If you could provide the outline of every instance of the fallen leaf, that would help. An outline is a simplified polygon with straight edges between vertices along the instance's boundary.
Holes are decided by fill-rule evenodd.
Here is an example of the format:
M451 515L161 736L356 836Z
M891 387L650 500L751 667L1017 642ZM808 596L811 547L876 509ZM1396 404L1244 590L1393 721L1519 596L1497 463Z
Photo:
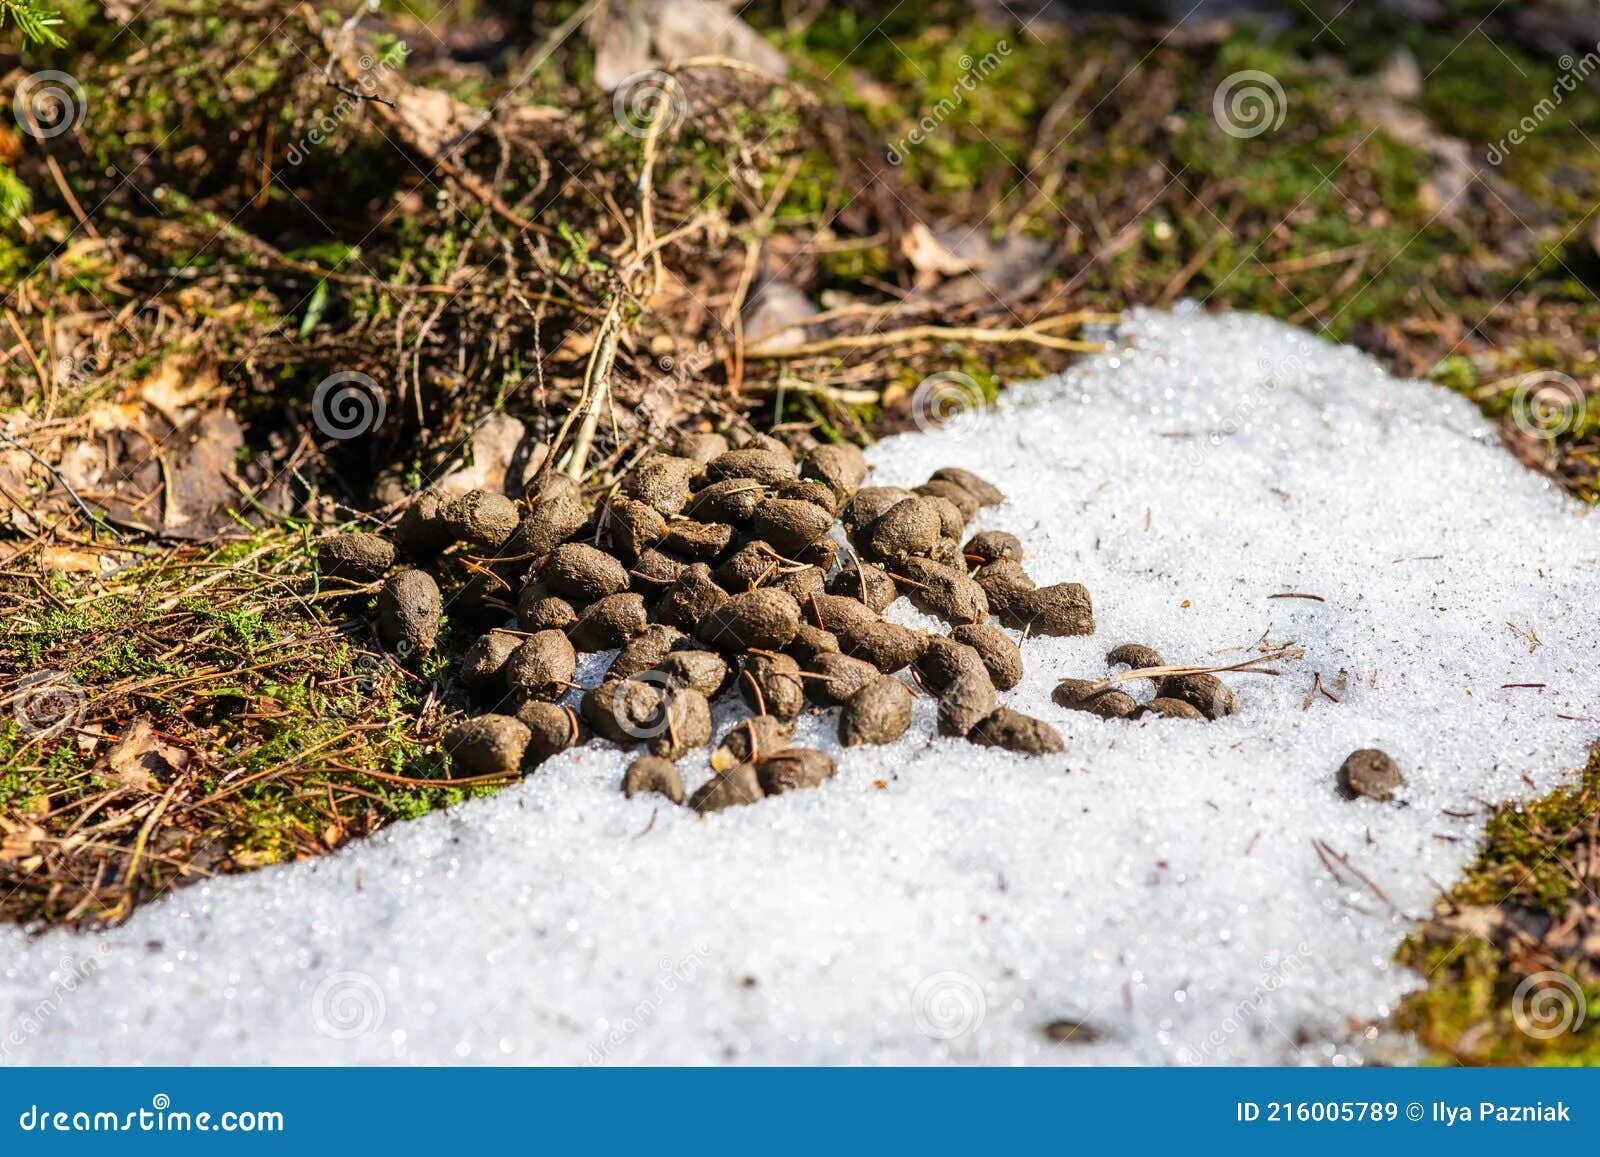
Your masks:
M156 790L161 778L181 774L189 767L192 757L188 750L163 738L155 729L148 716L138 716L106 757L106 767L111 778L126 786L147 790Z

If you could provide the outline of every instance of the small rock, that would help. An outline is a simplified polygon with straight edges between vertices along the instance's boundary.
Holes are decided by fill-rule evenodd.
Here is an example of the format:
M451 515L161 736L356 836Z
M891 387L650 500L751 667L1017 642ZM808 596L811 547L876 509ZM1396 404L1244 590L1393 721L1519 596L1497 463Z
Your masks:
M1353 800L1359 797L1366 797L1382 802L1390 802L1404 782L1404 778L1397 764L1388 754L1379 749L1359 749L1349 755L1339 769L1337 775L1338 790L1345 799Z
M348 533L325 538L318 543L317 560L320 573L325 577L356 583L367 583L377 581L394 565L397 551L393 543L377 535L368 533Z
M625 591L629 584L628 572L617 559L585 543L567 543L555 548L549 555L539 573L546 585L557 594L587 602Z
M892 742L905 734L911 722L913 699L911 691L904 683L890 675L881 675L860 689L845 702L838 723L839 742L844 746L879 745Z
M791 791L815 788L836 774L836 762L824 752L809 748L791 747L764 758L755 765L758 782L766 795L779 795Z
M999 707L970 730L967 737L971 742L1025 754L1057 753L1064 750L1064 743L1058 731L1046 722L1005 707Z
M1019 683L1025 670L1020 648L1002 629L990 623L959 625L951 631L951 637L977 651L986 667L997 690L1009 690Z
M566 694L576 669L576 653L566 634L556 630L543 630L520 642L503 666L503 677L509 690L529 698L554 701Z
M625 796L631 799L638 795L654 793L664 796L674 804L682 804L686 796L677 766L672 760L652 755L646 755L633 760L625 774L622 787Z
M730 596L704 616L696 626L696 638L724 652L754 649L778 650L787 645L793 638L800 624L800 608L791 596L781 591L762 589Z
M380 590L377 601L379 635L385 645L397 653L403 661L431 650L437 639L442 611L442 598L437 584L429 574L421 570L407 569L399 572L388 579Z
M581 651L588 652L607 650L619 647L630 638L644 630L648 622L648 614L643 597L637 593L625 592L606 596L595 601L583 611L568 632L572 645Z
M1232 714L1236 711L1236 700L1232 691L1215 675L1209 673L1188 674L1163 677L1158 687L1158 697L1181 700L1194 708L1213 721Z
M443 747L451 755L451 776L495 776L516 774L520 769L530 737L529 728L516 718L504 715L488 714L456 725L444 736Z

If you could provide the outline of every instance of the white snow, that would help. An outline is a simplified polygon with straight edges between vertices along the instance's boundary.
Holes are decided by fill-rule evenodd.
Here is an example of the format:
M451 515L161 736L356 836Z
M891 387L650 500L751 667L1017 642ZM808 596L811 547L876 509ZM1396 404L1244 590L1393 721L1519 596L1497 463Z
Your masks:
M553 761L516 788L390 830L329 857L182 890L105 935L0 933L0 1057L12 1063L192 1062L1351 1062L1375 1046L1347 1026L1383 1018L1417 979L1389 963L1401 936L1472 856L1486 801L1547 791L1571 776L1600 727L1596 520L1509 458L1469 404L1432 386L1389 379L1360 355L1263 319L1139 313L1119 350L1056 380L1010 390L999 406L931 435L890 439L872 450L877 482L916 483L941 464L966 465L995 480L1011 497L976 523L1020 533L1038 581L1083 581L1094 594L1097 636L1027 642L1027 679L1008 701L1059 726L1067 754L1031 760L934 737L926 701L908 738L887 749L850 749L829 785L707 818L619 794L624 754L600 744ZM1174 661L1231 661L1264 637L1306 648L1278 677L1232 676L1240 713L1219 724L1105 721L1055 708L1048 695L1057 677L1101 675L1109 646L1144 641ZM1345 754L1366 745L1391 751L1407 774L1403 805L1339 800L1332 779ZM1088 1021L1098 1042L1057 1044L1040 1027L1063 1016ZM1312 842L1358 869L1336 881ZM802 733L829 744L832 717L808 722ZM685 763L691 787L706 774L702 758ZM1315 673L1338 700L1309 696Z

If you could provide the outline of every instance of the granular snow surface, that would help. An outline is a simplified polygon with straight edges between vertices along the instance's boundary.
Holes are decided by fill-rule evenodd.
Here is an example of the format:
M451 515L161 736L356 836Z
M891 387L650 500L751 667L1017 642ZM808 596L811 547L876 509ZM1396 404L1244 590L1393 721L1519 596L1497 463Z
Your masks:
M11 1062L609 1062L1351 1063L1384 1045L1350 1026L1381 1020L1419 979L1390 962L1401 936L1473 856L1487 801L1547 791L1570 779L1600 727L1596 520L1508 456L1470 405L1432 386L1389 379L1361 355L1264 319L1135 314L1117 349L931 434L888 439L871 450L876 482L915 484L940 465L969 466L1009 493L973 525L1019 533L1038 582L1083 581L1094 595L1096 636L1027 641L1025 683L1003 699L1061 729L1066 754L1032 759L932 736L932 703L922 700L910 735L890 747L839 752L840 775L823 787L700 818L687 810L620 795L624 753L600 743L553 760L516 787L392 829L327 857L181 890L106 934L0 932L0 1056ZM1278 676L1232 675L1239 713L1220 723L1106 721L1054 707L1048 694L1060 676L1103 676L1110 646L1142 641L1176 662L1235 662L1262 640L1305 648ZM1349 751L1371 745L1390 751L1407 775L1400 802L1343 801L1334 774ZM831 716L802 720L800 738L833 749ZM1042 1029L1065 1019L1087 1027L1064 1043ZM704 755L683 763L691 790L707 773Z

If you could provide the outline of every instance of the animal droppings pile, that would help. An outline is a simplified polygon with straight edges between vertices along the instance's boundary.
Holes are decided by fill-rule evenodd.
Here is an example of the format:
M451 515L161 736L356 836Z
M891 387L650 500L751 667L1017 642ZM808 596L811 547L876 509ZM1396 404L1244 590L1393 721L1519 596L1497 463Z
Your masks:
M1008 389L997 404L931 433L888 438L866 450L875 482L913 488L949 462L977 471L1007 494L969 521L963 547L992 566L1026 542L1025 568L1042 583L1074 578L1096 594L1096 636L1030 637L1025 671L1000 659L989 674L1011 709L1049 721L1066 750L1029 756L938 734L936 698L914 695L910 730L889 746L841 746L834 713L799 712L793 745L826 753L839 770L825 785L703 817L652 792L667 767L601 740L563 750L511 784L308 860L193 884L100 934L0 929L0 1035L0 1064L138 1063L1343 1063L1392 1055L1367 1034L1422 977L1394 964L1395 947L1474 858L1489 802L1571 784L1596 734L1597 552L1594 514L1515 462L1470 403L1430 384L1391 379L1358 352L1257 317L1134 313L1119 348L1053 380ZM1161 657L1226 679L1238 710L1209 722L1101 717L1053 701L1061 675L1150 702ZM958 639L1000 621L953 629L902 599L848 633L862 655L910 647L920 631ZM787 726L726 694L714 707L716 761L746 764ZM459 548L436 556L455 637L465 616ZM721 651L670 651L661 666L685 683L720 670ZM1219 669L1288 645L1271 676ZM612 656L582 655L573 682L593 686ZM774 783L813 773L803 754L768 770ZM852 669L790 647L782 652L808 670ZM888 594L871 562L858 580L874 600ZM517 612L513 586L478 630ZM702 766L676 759L688 797Z
M647 748L622 777L625 795L654 793L704 813L818 785L836 774L835 760L818 749L792 746L795 719L805 708L836 712L841 746L892 744L909 730L918 693L936 700L938 733L1023 753L1061 752L1063 741L1054 726L998 702L1024 676L1020 643L994 620L1026 637L1091 635L1096 627L1089 592L1078 582L1039 586L1026 572L1023 540L1003 530L965 534L970 519L1005 496L969 469L942 467L917 487L867 486L868 462L854 446L810 445L797 461L788 444L756 434L734 449L721 434L691 434L666 453L647 454L591 511L571 478L549 473L525 505L479 489L451 499L424 492L401 516L394 543L376 534L342 534L323 541L318 556L324 578L379 586L378 635L401 659L413 660L434 649L446 604L434 568L450 583L457 563L468 567L448 610L478 622L502 617L466 649L458 677L487 711L456 725L443 737L453 774L465 777L511 777L595 736L629 748ZM1128 695L1066 680L1055 701L1098 714L1214 718L1233 711L1233 695L1212 674L1179 672L1163 678L1160 698L1138 709ZM710 745L717 700L741 701L751 715L730 727L710 754L711 778L687 796L678 762ZM883 615L901 598L948 626L944 635L890 622ZM576 678L583 654L616 652L599 683L583 689ZM1107 657L1113 663L1162 659L1148 648L1129 643Z

